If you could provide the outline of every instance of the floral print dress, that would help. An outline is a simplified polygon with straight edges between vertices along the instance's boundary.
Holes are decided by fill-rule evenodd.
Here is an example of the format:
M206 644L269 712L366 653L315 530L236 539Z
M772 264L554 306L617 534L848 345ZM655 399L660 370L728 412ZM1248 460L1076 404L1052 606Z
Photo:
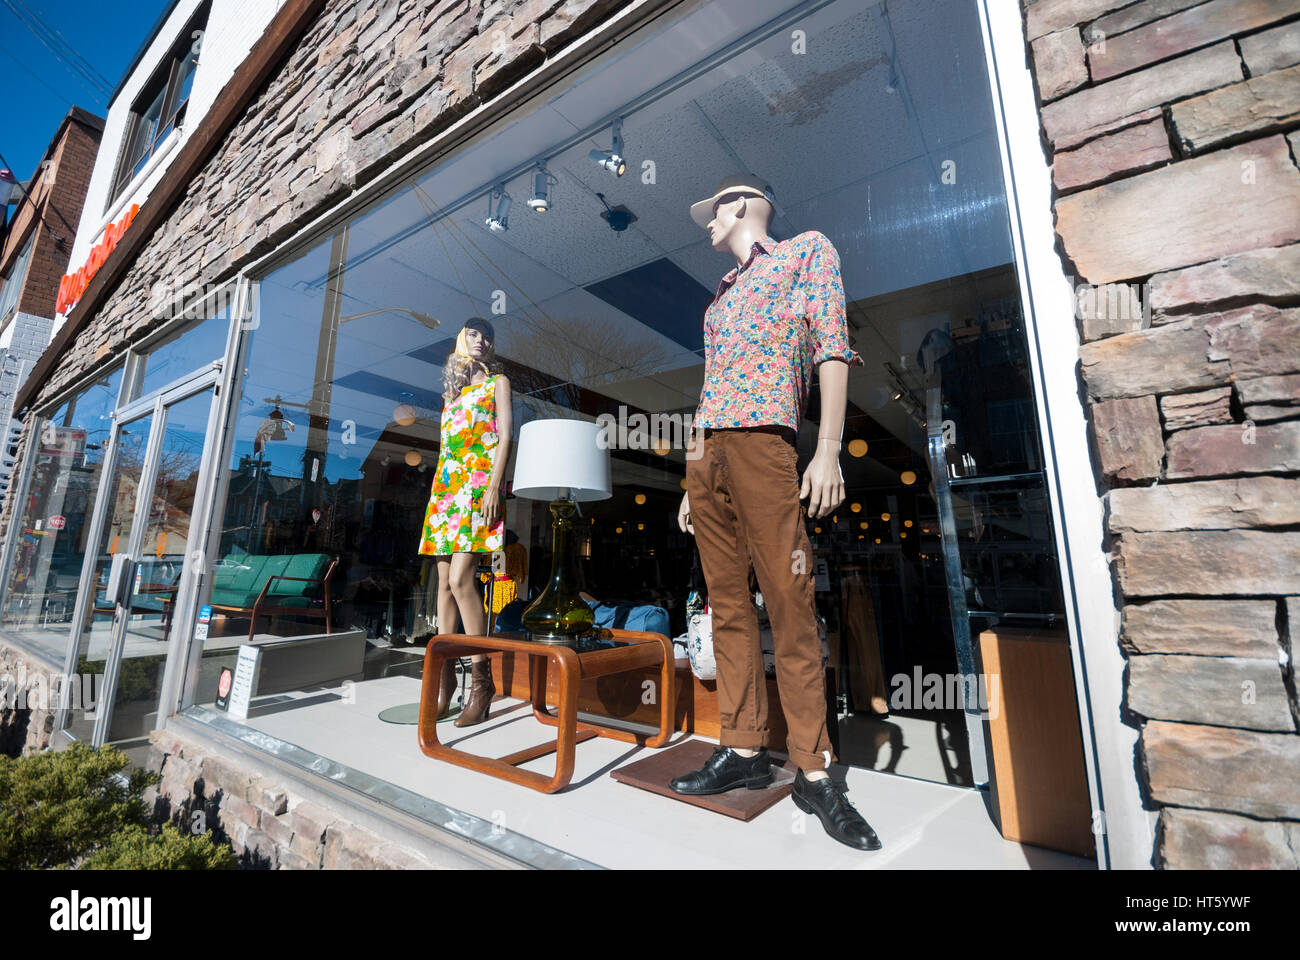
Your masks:
M441 556L462 552L494 552L502 549L504 540L504 493L499 494L502 508L497 522L489 526L480 512L499 443L495 390L498 375L492 375L482 382L464 387L456 400L446 404L442 413L440 454L432 485L419 548L419 554Z

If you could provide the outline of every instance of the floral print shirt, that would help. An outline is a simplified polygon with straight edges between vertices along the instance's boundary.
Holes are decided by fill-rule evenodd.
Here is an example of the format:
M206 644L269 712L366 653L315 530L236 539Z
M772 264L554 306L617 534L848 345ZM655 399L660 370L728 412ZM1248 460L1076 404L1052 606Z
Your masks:
M504 538L504 491L497 494L502 506L498 521L490 526L484 521L481 510L499 442L495 393L498 375L492 375L481 383L467 385L456 400L445 404L441 418L441 439L439 460L434 475L419 548L419 554L441 556L462 552L494 552L502 549Z
M725 275L704 318L705 378L695 422L701 427L730 428L764 425L781 425L799 431L814 367L828 360L839 359L853 365L862 365L862 359L849 345L846 324L846 307L838 253L825 235L812 230L780 243L769 237L754 244L747 262Z

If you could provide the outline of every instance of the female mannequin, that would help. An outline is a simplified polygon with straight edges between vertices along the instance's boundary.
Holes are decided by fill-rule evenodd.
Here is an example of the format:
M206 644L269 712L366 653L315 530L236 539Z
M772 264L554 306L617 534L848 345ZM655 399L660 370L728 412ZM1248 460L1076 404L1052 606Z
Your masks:
M495 356L493 327L487 320L475 317L466 322L446 363L440 451L418 552L436 557L439 576L437 610L439 633L454 633L458 617L463 633L483 634L488 626L475 572L481 555L503 549L505 504L503 483L512 429L510 385ZM495 692L488 655L475 655L473 661L470 695L455 723L459 728L488 720L491 701ZM455 684L452 662L447 661L439 681L439 717L447 711Z

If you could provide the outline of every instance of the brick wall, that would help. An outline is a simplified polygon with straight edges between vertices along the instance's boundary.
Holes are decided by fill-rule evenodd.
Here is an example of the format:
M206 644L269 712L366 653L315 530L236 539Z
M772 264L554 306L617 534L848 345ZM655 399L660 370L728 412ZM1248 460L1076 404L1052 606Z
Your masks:
M20 206L0 260L0 274L9 268L33 229L36 237L15 312L7 346L0 350L0 441L7 449L7 428L12 419L15 393L50 342L59 285L68 268L69 256L100 143L101 131L93 118L74 108L65 118L45 157L50 164L31 178L30 192L33 201ZM0 524L0 537L8 529L8 487L0 492L4 520ZM12 484L13 468L0 456L0 480Z
M1079 283L1080 369L1094 437L1094 463L1104 501L1127 672L1125 705L1141 731L1137 765L1149 803L1160 811L1153 864L1163 867L1296 867L1300 854L1300 719L1292 661L1300 619L1300 171L1300 0L1024 0L1026 35L1041 102L1042 133L1053 174L1058 245L1067 271Z
M62 277L67 271L71 251L100 141L101 131L74 120L68 123L51 156L55 180L44 197L41 213L47 225L38 235L19 306L22 311L42 317L54 318L58 288ZM56 243L54 233L64 242Z
M20 311L52 319L60 280L65 272L100 141L100 129L78 118L88 116L75 108L62 124L56 139L46 153L47 167L33 173L28 189L31 200L18 206L0 261L0 274L8 270L32 231L36 231L34 244L18 306Z

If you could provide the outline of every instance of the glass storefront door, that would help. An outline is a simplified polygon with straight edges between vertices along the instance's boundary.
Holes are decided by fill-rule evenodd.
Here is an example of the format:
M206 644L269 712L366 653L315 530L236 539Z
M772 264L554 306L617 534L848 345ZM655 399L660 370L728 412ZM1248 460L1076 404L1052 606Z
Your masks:
M206 371L156 397L120 410L115 438L116 452L106 488L104 514L92 583L94 592L81 633L75 670L78 675L103 675L94 713L69 709L64 728L74 736L96 743L113 742L129 752L147 749L147 734L155 726L161 680L172 639L172 628L185 597L192 531L210 421L215 412L215 370Z

